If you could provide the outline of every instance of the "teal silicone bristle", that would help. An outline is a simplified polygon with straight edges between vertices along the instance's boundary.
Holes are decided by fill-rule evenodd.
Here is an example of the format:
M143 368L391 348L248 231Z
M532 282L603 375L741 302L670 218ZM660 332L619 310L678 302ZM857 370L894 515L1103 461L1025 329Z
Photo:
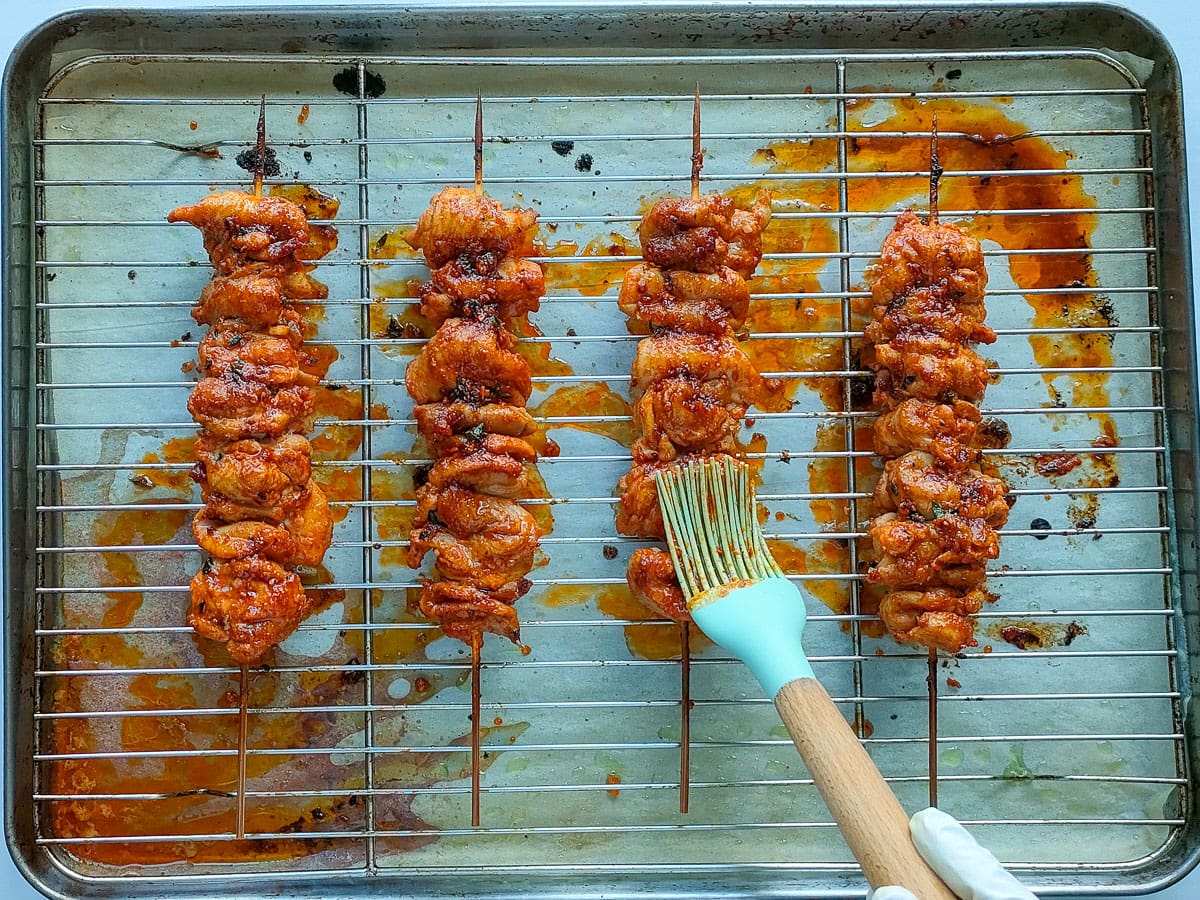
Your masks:
M760 580L785 575L770 553L758 521L755 495L748 466L729 456L721 455L665 469L657 475L656 482L668 538L669 550L686 597L690 598L710 589L735 582Z

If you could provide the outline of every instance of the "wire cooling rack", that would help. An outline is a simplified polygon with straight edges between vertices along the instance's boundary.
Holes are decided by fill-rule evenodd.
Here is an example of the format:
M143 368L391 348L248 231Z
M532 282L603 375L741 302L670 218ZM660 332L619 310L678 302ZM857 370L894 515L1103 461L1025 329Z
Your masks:
M980 644L937 670L939 800L1018 871L1091 872L1141 863L1163 850L1185 822L1183 741L1175 646L1150 147L1143 88L1119 64L1101 54L1013 52L940 54L387 57L101 56L70 67L45 92L36 141L37 291L37 609L36 793L39 844L65 868L103 880L155 879L235 871L428 872L577 870L854 872L854 865L774 714L739 665L708 646L693 659L692 812L677 814L679 681L669 625L647 620L619 594L632 542L613 531L614 484L628 466L626 393L635 342L614 302L621 271L638 259L634 227L649 198L687 189L692 84L703 86L706 191L770 187L775 211L761 277L750 285L760 316L746 343L812 365L763 369L791 383L792 407L754 414L743 437L762 470L761 500L790 572L812 592L808 645L816 670L908 807L923 806L930 780L925 656L879 637L864 599L861 550L873 457L860 441L872 413L857 406L864 273L898 210L920 201L928 167L908 166L903 148L928 144L921 111L939 110L943 148L980 143L981 122L1013 122L1012 133L983 136L1014 151L1006 163L947 169L961 196L1015 198L1007 186L1062 184L1060 203L946 204L943 217L984 228L996 379L984 407L1011 424L1012 445L990 453L1018 498L989 584L999 599L980 614ZM244 180L232 157L250 144L261 91L285 183L303 182L339 199L340 246L316 272L330 287L311 345L335 350L316 448L340 518L325 570L311 580L337 593L251 681L247 843L233 833L238 668L182 625L187 579L199 561L186 523L199 504L171 441L195 430L184 408L198 331L186 314L210 272L195 234L164 223L168 209ZM540 461L548 496L527 501L553 522L531 593L520 605L530 656L491 640L485 648L483 827L467 827L468 658L407 609L417 577L402 565L416 456L403 368L424 339L403 326L422 263L400 251L399 236L443 183L469 183L474 91L484 92L486 190L540 211L549 289L529 335L538 403L577 387L573 402L538 411L562 454ZM1085 231L1091 245L1022 242L1022 234L1050 235ZM1088 278L1060 284L1049 273L1065 259ZM1037 144L1048 163L1017 152Z

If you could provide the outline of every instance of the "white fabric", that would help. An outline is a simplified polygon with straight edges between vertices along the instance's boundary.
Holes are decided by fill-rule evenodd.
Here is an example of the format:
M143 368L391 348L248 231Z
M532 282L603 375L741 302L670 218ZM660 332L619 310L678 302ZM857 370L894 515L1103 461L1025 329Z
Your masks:
M1019 883L999 862L993 854L981 846L956 819L935 808L928 808L913 815L910 821L910 829L915 846L929 865L962 900L1036 900L1035 895ZM919 900L910 892L900 887L886 886L872 893L869 900Z

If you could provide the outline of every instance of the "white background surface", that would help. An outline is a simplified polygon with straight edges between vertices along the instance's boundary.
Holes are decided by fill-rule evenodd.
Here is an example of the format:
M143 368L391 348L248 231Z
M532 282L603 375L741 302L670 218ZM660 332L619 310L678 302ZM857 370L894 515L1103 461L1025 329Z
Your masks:
M1193 185L1200 185L1200 104L1200 39L1197 35L1195 18L1196 0L1124 0L1124 5L1148 19L1167 35L1179 59L1186 91L1185 100L1193 100L1186 108L1186 133L1189 167ZM82 5L64 0L0 0L0 58L7 59L17 41L27 32L52 15ZM6 852L0 851L0 899L5 900L37 900L41 895L30 887L16 870ZM1195 900L1200 897L1200 869L1174 888L1152 895L1157 900ZM189 2L126 0L120 8L151 7L211 7L232 5L235 0L193 0ZM1194 189L1191 193L1193 214L1191 227L1192 247L1200 250L1200 209ZM325 0L315 3L304 0L290 0L289 5L344 5ZM241 5L267 7L277 5L259 0L241 0ZM0 667L0 696L3 692L3 669ZM561 5L569 5L572 0L559 0ZM420 5L410 0L405 6Z

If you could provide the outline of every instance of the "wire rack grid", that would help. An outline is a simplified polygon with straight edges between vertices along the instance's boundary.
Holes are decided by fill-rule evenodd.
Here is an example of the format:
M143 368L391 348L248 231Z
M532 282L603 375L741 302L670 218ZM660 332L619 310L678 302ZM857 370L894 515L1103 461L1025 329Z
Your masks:
M1134 867L1161 853L1185 822L1183 738L1175 653L1149 131L1138 81L1099 53L1013 53L429 58L99 57L65 71L43 97L36 152L38 529L36 766L39 844L66 869L102 879L180 878L179 859L197 876L250 871L472 871L503 850L506 870L790 870L796 876L856 870L770 708L735 661L701 646L693 662L692 813L676 813L679 683L670 627L634 611L619 592L632 541L614 534L614 483L628 466L626 392L635 341L614 302L621 271L638 259L634 228L647 198L685 189L692 83L704 89L705 189L772 188L777 234L751 296L762 311L745 344L818 364L766 370L791 384L791 408L756 413L745 434L749 457L761 463L768 532L813 596L808 646L817 671L908 807L922 806L930 778L925 656L879 637L864 602L861 548L873 464L859 390L863 276L897 210L919 201L926 170L870 150L927 144L921 111L939 110L943 147L978 145L987 116L1028 127L981 142L1015 149L1000 163L946 168L947 218L984 227L997 379L984 406L1012 426L1013 444L992 454L1018 500L990 583L1000 599L980 614L980 644L938 670L940 800L1022 873ZM312 345L335 350L317 445L339 517L333 549L313 584L339 592L252 682L248 843L232 833L238 668L182 626L187 577L199 561L186 526L197 500L169 446L195 429L184 408L197 336L186 314L208 274L196 236L162 221L170 208L244 179L230 158L250 143L260 90L286 183L303 182L338 197L341 244L316 273L331 286ZM418 578L402 565L416 456L402 368L424 339L401 328L422 263L397 252L396 238L443 183L469 181L475 88L485 92L485 183L492 196L540 210L549 290L529 335L540 416L563 453L540 461L548 495L527 501L554 522L522 613L531 656L490 641L484 652L485 751L482 828L467 828L467 657L408 609ZM1022 206L1001 186L1074 185L1083 201ZM1090 246L1020 242L1085 222ZM1092 280L1056 284L1050 273L1065 258ZM1004 639L1005 627L1036 635L1041 647ZM1036 142L1050 164L1016 152Z

